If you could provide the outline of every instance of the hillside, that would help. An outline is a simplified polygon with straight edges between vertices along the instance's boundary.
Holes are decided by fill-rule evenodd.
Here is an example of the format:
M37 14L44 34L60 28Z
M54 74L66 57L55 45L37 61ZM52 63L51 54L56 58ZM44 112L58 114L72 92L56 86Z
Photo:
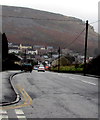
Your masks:
M58 46L61 46L61 48L66 48L70 49L74 51L80 52L82 53L84 48L84 44L85 32L81 35L79 39L76 40L73 44L69 46L69 45L85 27L85 22L82 21L82 20L72 17L70 17L59 14L52 13L44 11L41 11L33 9L17 7L6 6L2 6L2 10L3 16L2 20L3 22L3 32L5 32L8 38L9 42L18 43L28 44L35 45L43 45L47 46L48 45L53 46L56 48L58 48ZM88 46L88 54L90 55L94 55L94 52L97 47L97 43L98 37L97 33L95 33L92 26L89 26Z

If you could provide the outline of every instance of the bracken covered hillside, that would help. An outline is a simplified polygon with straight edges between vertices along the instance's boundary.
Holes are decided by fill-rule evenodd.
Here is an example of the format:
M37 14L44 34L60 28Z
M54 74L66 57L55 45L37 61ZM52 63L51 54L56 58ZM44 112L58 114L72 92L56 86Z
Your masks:
M82 53L84 48L85 30L83 33L73 44L69 46L69 45L85 27L85 22L82 21L82 20L72 17L65 16L60 14L58 14L42 11L37 10L33 9L17 7L7 6L2 6L3 19L3 32L5 32L8 38L9 42L36 45L55 46L53 47L58 48L58 46L61 46L62 48L66 48L70 49L74 51L80 52ZM88 54L90 55L94 55L94 52L97 47L98 41L98 36L96 32L95 33L92 26L89 26L88 45Z

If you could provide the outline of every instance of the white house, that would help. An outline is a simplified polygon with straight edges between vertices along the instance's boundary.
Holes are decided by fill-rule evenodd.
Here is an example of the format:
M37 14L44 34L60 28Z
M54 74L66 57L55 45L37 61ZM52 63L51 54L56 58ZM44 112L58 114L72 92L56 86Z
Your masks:
M15 53L17 54L21 51L16 47L9 47L9 53Z
M37 50L29 49L27 50L27 54L33 54L31 55L38 54L38 51Z

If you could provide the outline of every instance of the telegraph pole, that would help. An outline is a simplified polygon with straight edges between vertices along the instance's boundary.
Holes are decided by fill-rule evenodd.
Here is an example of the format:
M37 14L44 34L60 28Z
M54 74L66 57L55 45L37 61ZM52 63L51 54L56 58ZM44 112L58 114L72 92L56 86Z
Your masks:
M85 42L85 46L84 59L84 77L86 74L86 63L87 51L87 44L88 32L88 19L86 22L86 29Z
M25 48L24 58L24 62L26 62L26 50Z
M60 53L61 51L59 46L58 52L59 56L58 57L58 73L60 70Z

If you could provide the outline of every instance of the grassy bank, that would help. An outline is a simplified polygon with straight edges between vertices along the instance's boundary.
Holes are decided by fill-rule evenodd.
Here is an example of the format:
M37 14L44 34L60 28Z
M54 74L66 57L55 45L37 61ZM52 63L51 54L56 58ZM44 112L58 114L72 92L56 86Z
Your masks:
M61 72L68 73L66 72L71 73L83 73L83 68L79 66L79 67L76 68L73 64L72 66L60 66L59 72ZM53 71L58 72L58 67L53 67L49 70Z

